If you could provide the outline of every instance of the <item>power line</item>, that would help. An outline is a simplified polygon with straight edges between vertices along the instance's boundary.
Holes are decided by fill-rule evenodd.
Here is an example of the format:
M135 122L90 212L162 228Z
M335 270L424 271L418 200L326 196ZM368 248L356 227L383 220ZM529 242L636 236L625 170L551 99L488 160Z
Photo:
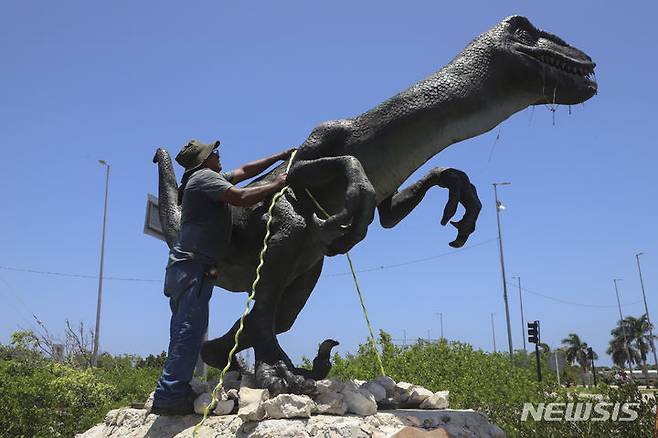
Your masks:
M29 273L44 275L60 276L63 277L75 278L94 279L96 280L100 277L97 275L92 275L82 274L68 273L49 271L45 271L30 269L11 267L4 266L0 266L0 269L10 271ZM138 278L120 277L104 276L103 279L106 280L129 281L140 282L161 282L164 280L159 280Z
M381 265L377 267L366 268L356 271L358 273L363 273L381 271L424 262L456 254L463 251L485 245L494 242L498 238L492 238L460 249L431 256L388 265ZM34 274L87 279L98 279L98 275L91 275L38 270L5 266L0 266L0 270L28 273ZM528 289L523 286L522 290L530 294L560 303L579 307L600 308L613 308L617 305L591 304L587 304L566 300ZM162 283L163 279L150 279L130 277L103 276L103 280L142 282ZM351 275L351 272L347 271L338 273L322 274L321 277L335 277ZM639 304L642 300L624 304L624 306Z
M399 267L424 262L435 259L445 257L451 255L490 243L497 239L493 238L467 247L436 255L395 264L383 265L376 267L368 268L356 271L358 273L370 272ZM99 277L96 275L81 274L39 270L4 266L0 266L0 269L9 271L29 273L43 275L48 275L74 278L93 279L97 280ZM105 280L144 282L157 282L161 283L164 280L158 279L150 279L126 277L103 276L104 281ZM351 275L351 271L329 274L322 274L321 277L334 277L347 275Z
M385 270L386 269L395 268L428 261L456 254L456 253L461 252L493 242L497 240L496 237L488 240L463 248L440 254L423 258L408 261L395 264L386 265L358 270L355 272L362 273ZM322 274L321 277L334 277L351 275L350 271L346 272L329 274Z
M602 308L616 308L617 304L607 305L587 304L570 301L559 298L553 297L545 294L530 290L524 287L523 286L522 290L529 293L540 297L558 302L564 304L583 307ZM643 301L639 300L633 302L624 304L624 306L628 306L637 304ZM511 284L511 281L506 283Z

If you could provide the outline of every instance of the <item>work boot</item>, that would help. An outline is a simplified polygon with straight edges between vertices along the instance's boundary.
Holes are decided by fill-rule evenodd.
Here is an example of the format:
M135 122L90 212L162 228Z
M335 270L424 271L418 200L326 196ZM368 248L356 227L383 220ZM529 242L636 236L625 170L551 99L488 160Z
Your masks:
M158 415L167 416L176 416L193 414L195 413L194 406L194 402L196 398L196 394L191 391L189 395L179 402L170 406L159 406L154 402L152 407L150 413Z

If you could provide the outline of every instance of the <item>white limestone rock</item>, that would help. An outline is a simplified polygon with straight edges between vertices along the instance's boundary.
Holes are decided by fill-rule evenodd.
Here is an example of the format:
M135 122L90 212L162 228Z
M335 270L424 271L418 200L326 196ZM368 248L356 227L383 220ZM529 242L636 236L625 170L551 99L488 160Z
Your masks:
M211 413L215 415L228 415L233 411L235 404L235 400L229 399L222 389L218 395L219 400ZM212 394L208 392L200 395L194 400L194 409L196 414L204 415L206 407L212 402Z
M308 418L311 416L311 412L313 401L307 395L281 394L262 403L265 411L267 418L275 419L290 418Z
M433 392L423 387L418 386L414 386L410 391L408 403L409 403L415 406L418 406L424 401L428 398L433 395Z
M226 392L226 394L228 399L234 400L237 402L239 399L239 394L238 389L231 389Z
M409 402L411 395L411 393L416 386L412 384L407 382L398 382L395 387L393 391L395 400L402 404L405 404Z
M341 437L360 438L380 438L393 436L404 429L418 436L423 435L434 436L423 431L427 428L437 428L435 436L451 436L463 438L505 438L505 433L480 413L468 410L460 411L450 409L439 411L407 409L401 409L363 417L353 415L341 416L319 415L306 419L270 419L245 423L236 415L210 416L198 430L197 438L226 437L259 438L289 437L293 438L314 437L337 438ZM152 438L190 438L200 419L198 415L174 416L163 416L149 415L145 410L139 409L122 408L111 411L107 415L105 423L98 424L76 438L137 438L146 436Z
M394 394L394 390L396 386L396 382L390 377L386 376L380 376L376 378L373 381L383 387L386 391L387 397L392 397Z
M262 404L265 400L269 399L269 393L267 389L254 389L242 386L240 389L239 394L239 404L238 415L244 422L253 421L261 421L265 416L265 411Z
M420 409L445 409L449 407L449 391L438 391L423 401L420 405Z
M339 392L343 393L346 392L356 392L360 389L360 385L356 383L353 381L346 381L348 382L343 382L342 386Z
M361 384L361 388L367 390L372 393L377 403L378 402L386 398L387 394L385 388L380 385L373 380ZM431 396L431 391L430 394Z
M339 392L343 389L344 383L337 380L327 379L316 381L316 385L318 392Z
M146 411L150 411L151 410L153 405L154 395L155 391L154 391L150 393L149 396L145 402L143 407Z
M212 399L211 394L206 392L201 394L195 399L194 404L194 412L200 415L204 415L205 409L210 403Z
M348 411L357 415L363 416L374 415L377 411L377 404L373 395L368 391L360 388L355 391L343 391L342 394L347 405Z
M236 401L232 399L227 399L225 400L219 400L216 406L213 411L213 414L218 415L227 415L232 413L234 409Z
M328 392L322 392L315 397L314 401L316 405L317 414L340 415L345 415L348 409L347 403L345 401L344 395L340 393L327 391Z
M189 383L192 389L195 393L199 395L208 392L212 391L212 388L208 389L208 385L207 382L199 380L198 378L193 378Z

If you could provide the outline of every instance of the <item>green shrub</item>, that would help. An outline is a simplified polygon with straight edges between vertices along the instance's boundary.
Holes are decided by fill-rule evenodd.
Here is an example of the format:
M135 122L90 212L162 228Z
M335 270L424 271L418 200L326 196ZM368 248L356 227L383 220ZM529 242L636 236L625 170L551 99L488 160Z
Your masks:
M99 379L91 370L79 371L65 365L44 361L33 362L10 360L12 361L0 361L0 433L8 437L69 437L80 431L90 427L105 415L107 407L116 394L115 388Z
M0 436L16 438L23 437L70 437L85 430L102 421L109 410L139 402L143 402L154 388L161 369L151 368L76 369L69 365L57 363L43 359L30 358L30 360L0 360Z
M581 401L592 402L592 395L581 395L557 385L554 374L547 369L542 361L543 383L537 382L534 355L529 355L525 358L515 357L516 366L512 367L508 356L500 353L487 353L462 343L441 341L437 343L420 342L407 348L398 347L393 344L389 335L381 331L379 342L382 352L382 360L386 373L396 381L404 381L421 385L433 391L450 390L450 407L457 409L473 409L483 412L511 437L546 438L597 437L639 437L650 436L653 429L656 402L653 398L643 399L638 389L632 385L617 389L602 385L591 390L595 395L610 403L639 403L639 418L633 422L593 421L568 422L564 421L553 422L528 420L520 421L524 403L553 403ZM370 344L366 343L360 346L357 354L342 357L336 353L330 377L343 380L356 378L367 380L379 375L376 356Z

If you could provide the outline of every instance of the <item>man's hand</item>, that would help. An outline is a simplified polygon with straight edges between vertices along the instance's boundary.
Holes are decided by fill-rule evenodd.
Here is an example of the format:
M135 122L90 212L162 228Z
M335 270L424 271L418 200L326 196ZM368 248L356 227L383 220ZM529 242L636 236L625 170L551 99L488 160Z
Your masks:
M282 188L286 185L286 180L288 175L287 173L283 173L277 177L273 183L274 184L276 185L276 189L278 190Z
M244 207L252 206L261 201L269 195L276 192L286 185L287 172L276 177L272 182L252 187L241 188L234 185L225 192L221 200L235 206Z

